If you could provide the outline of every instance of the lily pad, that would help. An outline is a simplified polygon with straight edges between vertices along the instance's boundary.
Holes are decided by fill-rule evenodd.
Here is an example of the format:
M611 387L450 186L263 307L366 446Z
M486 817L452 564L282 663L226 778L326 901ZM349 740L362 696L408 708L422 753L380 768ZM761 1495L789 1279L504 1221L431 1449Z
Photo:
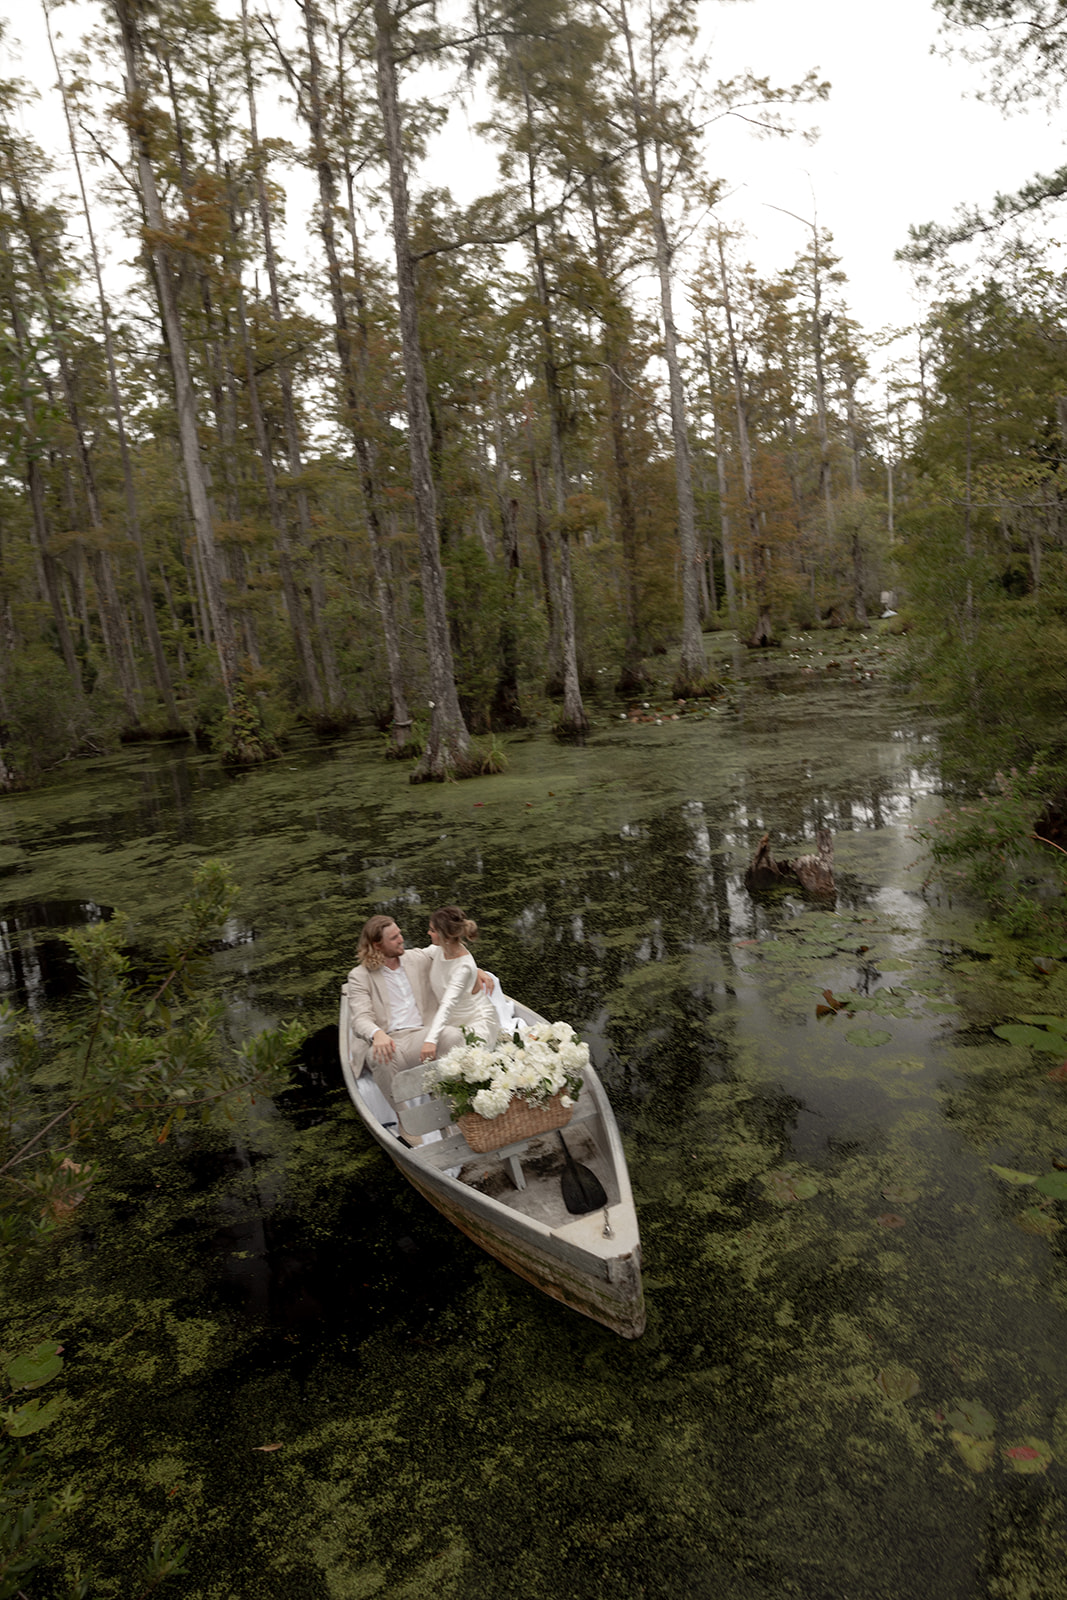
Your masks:
M1039 1207L1033 1207L1019 1214L1015 1219L1018 1226L1024 1231L1037 1237L1046 1238L1054 1237L1061 1229L1063 1225L1051 1214Z
M960 1430L954 1429L949 1432L951 1440L967 1466L976 1473L984 1472L993 1463L995 1456L995 1442L990 1438L977 1438Z
M912 970L914 964L902 958L894 957L877 958L877 966L881 972L900 972Z
M991 1164L990 1170L997 1176L1007 1183L1017 1186L1024 1186L1036 1184L1038 1180L1038 1175L1030 1174L1017 1170Z
M914 1015L907 1005L898 999L892 1000L885 1000L878 998L874 1010L877 1015L899 1019L906 1019Z
M759 953L764 959L784 961L794 959L798 953L795 947L790 943L772 940L764 940L759 943Z
M904 1402L919 1392L921 1386L919 1376L914 1370L894 1364L881 1369L875 1379L876 1384L889 1399L896 1402Z
M6 1375L13 1389L33 1389L50 1381L59 1374L64 1364L59 1353L63 1346L49 1340L38 1345L28 1352L11 1359L6 1365Z
M1058 1199L1067 1199L1067 1172L1057 1171L1038 1178L1035 1184L1037 1191L1047 1196Z
M910 1185L888 1185L882 1189L882 1197L894 1203L912 1203L920 1198L920 1190Z
M1029 1474L1045 1473L1053 1459L1053 1451L1045 1441L1031 1435L1022 1440L1006 1446L1002 1453L1005 1463L1010 1469L1020 1473Z
M780 1204L789 1204L813 1197L818 1191L818 1186L813 1180L799 1175L782 1172L774 1172L766 1175L764 1179L770 1198Z
M26 1437L48 1426L55 1420L63 1405L63 1397L56 1396L43 1403L36 1397L17 1408L10 1408L3 1412L2 1417L4 1431L16 1438Z
M899 1214L890 1212L879 1215L876 1219L877 1224L885 1228L892 1229L898 1229L903 1228L906 1224L906 1219Z
M856 1046L869 1047L876 1047L889 1042L892 1038L892 1034L888 1031L881 1029L872 1029L860 1027L850 1029L845 1036L848 1042Z
M995 1430L995 1417L977 1401L957 1400L947 1415L945 1420L955 1429L976 1439L991 1439Z
M1061 1034L1027 1024L1016 1024L1011 1023L998 1026L992 1030L995 1035L1011 1043L1061 1055L1067 1050L1067 1039Z

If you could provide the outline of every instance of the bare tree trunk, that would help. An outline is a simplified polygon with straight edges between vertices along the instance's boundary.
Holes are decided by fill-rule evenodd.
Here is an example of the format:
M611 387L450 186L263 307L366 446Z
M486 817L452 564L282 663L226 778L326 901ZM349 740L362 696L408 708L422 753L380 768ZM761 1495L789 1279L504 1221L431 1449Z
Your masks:
M61 654L75 693L80 695L82 686L77 658L62 601L58 563L50 548L50 533L39 461L34 447L37 431L33 399L24 377L20 383L20 403L26 429L26 480L32 515L32 536L39 589L50 608ZM28 369L29 356L21 312L13 283L6 287L12 334L20 368L24 373ZM0 245L8 255L7 239L0 235Z
M109 397L114 418L122 468L127 531L133 550L142 618L157 690L161 696L172 730L181 727L171 676L163 649L145 557L122 401L119 387L108 303L104 290L100 260L63 76L52 36L47 0L42 0L48 38L63 105L71 152L74 163L93 265L106 354Z
M139 723L139 711L135 664L123 628L121 609L109 552L104 544L104 532L93 471L52 285L17 172L12 161L9 168L9 179L25 236L35 268L58 366L67 416L73 433L89 523L95 537L90 555L97 596L99 619L109 664L113 670L131 727ZM72 526L79 526L72 504Z
M610 312L606 312L603 321L604 353L608 387L610 432L619 510L619 524L623 555L624 606L625 626L622 670L615 686L617 693L639 693L651 682L641 659L637 562L638 537L630 468L629 448L624 419L623 385L619 369L623 353L623 343L612 320ZM587 181L587 202L592 223L597 266L606 287L608 282L608 267L595 200L593 179Z
M869 622L864 593L865 578L863 552L860 529L857 522L851 535L851 548L853 575L853 605L856 624L865 629Z
M256 191L272 315L277 326L282 322L282 315L264 158L258 132L257 111L248 30L247 0L241 0L242 34L245 52L245 71L251 153L255 173ZM284 593L308 702L316 713L324 710L322 690L294 566L287 525L284 539L279 544ZM310 518L306 491L299 483L303 468L289 361L283 357L278 368L289 475L298 482L295 497L302 549L308 550Z
M511 493L509 465L506 456L503 428L497 394L494 389L492 396L496 467L494 478L501 528L501 538L505 571L505 601L501 618L498 673L490 713L491 727L510 728L525 726L527 720L521 709L518 681L518 637L515 613L516 595L520 570L518 502Z
M558 588L560 663L562 673L563 705L558 731L568 736L582 736L588 728L577 669L573 586L567 520L568 491L563 439L565 429L564 406L560 385L546 269L539 228L534 225L530 235L534 264L534 285L539 307L543 370L548 401L550 438L550 458L555 504L555 533L558 540L559 564ZM527 185L532 215L537 216L537 181L533 137L527 145ZM533 120L530 94L523 74L522 82L527 128L532 130Z
M387 0L374 0L378 97L390 177L390 192L413 489L431 690L431 724L427 748L414 777L438 779L467 770L470 740L459 703L446 612L444 575L441 563L431 459L431 432L425 374L420 346L414 263L410 242L406 169L393 37L394 21Z
M412 720L406 697L403 667L387 558L383 540L381 509L374 450L367 431L366 363L357 347L366 331L357 327L357 340L353 339L334 220L340 206L337 178L326 140L325 117L316 29L324 24L312 0L305 7L305 27L308 49L308 95L305 108L316 165L320 194L319 229L326 252L335 341L350 433L357 460L374 576L376 603L382 628L392 707L391 736L395 750L405 749L409 743ZM313 605L320 609L321 579L317 590L313 588ZM355 260L356 240L352 216L353 265L358 269L361 264ZM337 670L324 660L328 678Z
M736 610L733 543L728 507L728 492L722 434L718 412L718 392L707 327L706 314L702 311L703 352L708 378L712 415L717 484L720 512L720 534L723 559L725 597L728 617L732 620Z
M736 612L736 599L732 532L728 509L728 488L726 476L723 438L716 407L713 411L713 433L716 462L717 485L720 505L720 536L723 560L723 573L727 613L731 620Z
M235 639L223 595L207 482L199 445L195 399L166 240L167 228L158 194L149 141L146 97L140 83L138 64L140 41L129 0L111 0L122 42L127 76L126 89L129 127L146 221L145 242L151 256L173 379L183 466L197 541L207 602L227 704L232 710L238 670Z
M700 555L696 533L695 510L683 381L673 309L672 256L663 205L663 149L654 131L657 113L658 64L655 58L655 39L650 32L649 48L652 55L648 79L651 104L644 106L626 0L619 0L619 16L626 43L634 134L641 176L649 203L664 336L664 357L668 371L672 435L674 451L682 582L683 614L682 644L674 693L687 697L708 687L708 670L700 624L698 569Z
M286 609L290 624L305 699L313 710L321 713L324 708L317 670L303 608L294 577L287 522L279 493L268 433L260 399L252 346L248 331L245 298L238 257L234 270L236 313L245 371L245 386L257 449L261 463L270 519L275 534L278 563ZM231 201L231 227L235 225Z
M717 240L721 274L721 284L733 383L746 512L751 544L751 556L754 568L758 617L756 629L748 642L753 645L768 645L773 643L773 627L769 607L767 561L756 505L752 456L748 429L747 402L734 327L729 282L721 231Z
M546 692L552 695L562 692L562 643L558 581L552 554L551 541L544 514L540 467L530 412L528 404L525 423L529 449L535 532L548 630L548 669Z

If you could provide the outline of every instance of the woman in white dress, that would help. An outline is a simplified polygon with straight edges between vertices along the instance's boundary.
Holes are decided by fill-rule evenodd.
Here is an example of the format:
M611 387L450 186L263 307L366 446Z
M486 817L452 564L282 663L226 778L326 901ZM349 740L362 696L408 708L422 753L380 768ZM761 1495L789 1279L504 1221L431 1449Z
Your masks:
M473 1033L489 1048L496 1042L499 1027L497 1011L484 993L476 995L472 992L479 968L463 941L477 938L477 927L457 906L445 906L434 912L429 920L429 937L433 946L429 979L438 1006L421 1050L421 1061L427 1061L436 1058L438 1036L446 1025Z

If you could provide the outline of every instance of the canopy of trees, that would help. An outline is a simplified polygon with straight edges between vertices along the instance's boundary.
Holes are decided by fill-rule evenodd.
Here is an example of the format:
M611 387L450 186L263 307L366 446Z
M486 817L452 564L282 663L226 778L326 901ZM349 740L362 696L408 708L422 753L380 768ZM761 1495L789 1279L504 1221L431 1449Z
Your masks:
M581 734L593 685L640 693L658 656L672 650L672 692L688 698L711 688L702 633L722 625L765 647L794 627L869 621L887 589L903 589L965 661L966 696L980 699L984 618L1055 636L1042 610L1060 580L1061 284L1039 264L934 304L881 403L870 381L878 344L849 317L842 265L818 216L797 219L798 256L778 274L761 278L719 216L712 125L719 116L744 115L772 134L828 87L812 77L778 88L756 78L722 82L693 58L697 7L684 1L631 12L625 0L514 0L473 8L309 0L274 13L182 0L101 0L95 32L75 51L55 36L57 6L45 0L55 49L54 109L67 146L47 155L22 132L27 84L0 84L0 714L5 784L122 737L207 732L231 760L258 760L298 718L324 732L372 718L426 778L471 770L471 736L521 725L543 693L559 698L558 731ZM428 63L440 84L471 89L498 162L499 187L466 207L427 181L427 154L447 106L417 93ZM283 257L287 191L303 167L316 204L298 260ZM292 138L267 135L284 100Z

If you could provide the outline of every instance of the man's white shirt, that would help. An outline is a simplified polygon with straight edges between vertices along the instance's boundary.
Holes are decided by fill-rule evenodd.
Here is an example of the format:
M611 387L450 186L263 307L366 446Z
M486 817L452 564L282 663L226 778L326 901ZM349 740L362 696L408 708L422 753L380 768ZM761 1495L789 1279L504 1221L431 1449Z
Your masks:
M387 1032L391 1035L404 1030L421 1028L423 1023L410 982L402 967L395 968L383 967L381 971L386 983L389 996L389 1020Z

